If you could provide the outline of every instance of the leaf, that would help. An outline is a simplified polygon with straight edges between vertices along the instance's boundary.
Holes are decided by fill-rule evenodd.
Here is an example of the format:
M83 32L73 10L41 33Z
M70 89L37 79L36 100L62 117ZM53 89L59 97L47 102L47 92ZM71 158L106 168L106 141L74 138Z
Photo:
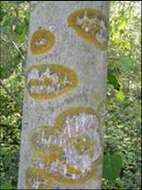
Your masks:
M3 189L12 190L13 188L14 187L10 184L2 184L4 185L0 185L0 189L2 189L5 190Z
M121 102L125 99L125 96L122 90L118 90L120 91L116 91L115 94L117 100Z
M118 177L119 177L122 167L122 157L117 153L113 153L115 154L110 155L112 154L107 154L104 156L103 171L103 177L111 181L113 181Z
M124 182L120 179L118 178L116 181L116 185L122 189L123 187L124 189Z
M8 33L9 32L7 28L0 26L0 32L4 33Z
M134 68L134 66L132 60L128 57L121 57L117 62L117 64L119 64L124 72L131 72Z
M112 85L113 85L114 88L118 90L119 90L120 86L120 85L116 76L108 71L108 82Z
M10 18L9 15L5 15L3 18L1 25L4 27L7 27L8 26L10 22Z

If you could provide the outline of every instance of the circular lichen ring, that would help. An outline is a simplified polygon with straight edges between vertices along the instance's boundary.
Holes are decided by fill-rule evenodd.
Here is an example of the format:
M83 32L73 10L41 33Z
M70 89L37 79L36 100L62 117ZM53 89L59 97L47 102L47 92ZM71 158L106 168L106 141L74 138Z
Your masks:
M107 37L106 33L107 29L107 21L105 15L100 11L93 8L84 8L77 10L72 13L69 15L67 20L68 22L68 26L74 29L74 30L80 38L81 38L86 42L92 44L93 44L98 48L105 50L107 46Z
M31 46L30 46L32 54L37 55L41 54L46 53L52 48L55 42L55 37L54 33L49 31L45 29L40 29L36 31L35 31L32 37L31 42Z
M101 145L99 139L99 132L94 132L98 130L100 121L99 116L91 107L71 107L59 114L55 120L53 127L42 126L31 132L29 140L34 153L33 156L32 163L28 169L26 175L26 179L31 178L30 175L32 173L41 176L42 180L50 180L58 184L72 185L70 184L79 185L85 183L89 180L93 179L98 180L99 177L97 173L102 158L101 151ZM82 123L76 123L78 118ZM76 124L81 127L76 128ZM71 157L74 157L72 161ZM87 120L84 118L88 118Z

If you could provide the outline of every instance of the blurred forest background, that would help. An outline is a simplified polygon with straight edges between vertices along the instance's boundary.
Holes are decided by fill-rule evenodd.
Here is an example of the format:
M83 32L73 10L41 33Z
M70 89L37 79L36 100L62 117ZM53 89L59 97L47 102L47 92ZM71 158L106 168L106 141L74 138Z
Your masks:
M141 74L140 65L141 51L140 47L141 35L140 31L141 27L140 1L111 1L109 36L108 55L108 72L107 95L106 105L107 109L107 114L105 119L106 123L105 128L104 150L105 154L104 158L103 179L103 189L132 189L136 190L140 189L140 177L141 146L140 142L141 136L141 132L140 125L141 121L140 114L141 109L140 104L140 78ZM0 171L0 179L1 189L9 189L16 188L17 182L19 155L20 136L21 128L24 81L24 70L26 59L26 53L28 34L28 30L30 14L29 1L1 1L0 16L0 99L0 128L1 132Z

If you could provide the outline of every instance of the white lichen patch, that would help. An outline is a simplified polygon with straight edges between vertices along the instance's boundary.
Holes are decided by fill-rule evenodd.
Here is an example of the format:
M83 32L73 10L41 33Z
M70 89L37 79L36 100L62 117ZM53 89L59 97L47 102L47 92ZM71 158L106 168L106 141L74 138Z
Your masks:
M42 46L40 45L45 45L49 42L48 41L46 38L42 38L40 39L35 42L35 46L38 47Z
M45 163L41 160L36 160L35 163L35 167L42 169L46 168L45 167Z
M28 83L33 79L39 79L39 74L37 69L33 68L28 75L27 79L27 83Z

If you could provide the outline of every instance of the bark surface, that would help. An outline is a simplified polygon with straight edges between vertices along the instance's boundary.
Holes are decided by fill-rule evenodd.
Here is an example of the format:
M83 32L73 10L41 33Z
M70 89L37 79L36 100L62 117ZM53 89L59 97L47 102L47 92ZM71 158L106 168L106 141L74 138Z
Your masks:
M22 130L19 172L18 189L27 189L27 187L38 188L45 188L89 189L101 189L101 184L103 145L103 118L104 108L103 104L106 92L106 73L107 63L106 47L107 21L109 9L108 1L47 1L33 1L31 4L31 15L29 35L28 51L26 69L26 76L24 97ZM49 173L49 166L40 167L34 171L36 167L33 163L35 158L47 161L50 156L50 163L60 162L61 170L58 165L56 169L57 174L50 169ZM97 21L90 26L86 26L88 19L94 17L98 17L99 23ZM38 143L41 140L46 140L48 143L47 147ZM49 136L53 136L50 141L55 137L55 142L48 142ZM83 138L89 148L85 149L85 145L82 140ZM63 165L62 156L66 156L66 160ZM74 126L77 127L76 132L72 131ZM35 183L35 179L39 178L38 173L41 177ZM39 34L34 35L37 30ZM72 16L70 21L68 16ZM56 145L52 148L49 147L53 145ZM102 28L98 28L102 24ZM82 128L79 130L80 124ZM45 129L41 129L43 125ZM94 24L97 30L94 29Z

